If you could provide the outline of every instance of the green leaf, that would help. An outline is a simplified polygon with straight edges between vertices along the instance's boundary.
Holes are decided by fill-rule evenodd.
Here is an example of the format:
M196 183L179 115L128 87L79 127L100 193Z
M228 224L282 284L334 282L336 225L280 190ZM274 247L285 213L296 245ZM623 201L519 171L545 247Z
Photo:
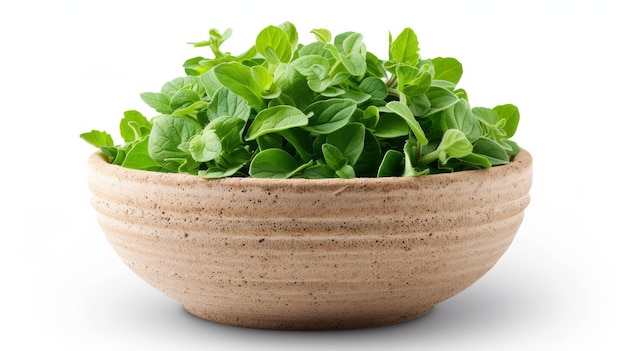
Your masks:
M121 165L123 167L140 170L157 171L161 168L160 164L155 161L150 157L148 149L149 141L149 133L133 144L125 155L124 159Z
M489 162L492 166L505 164L509 163L509 156L505 149L501 145L495 141L487 138L481 137L474 143L473 148L473 153L484 156Z
M497 112L493 109L482 107L474 107L471 111L476 118L480 121L483 128L483 136L491 139L496 140L504 139L507 134L502 128L506 123L506 119L500 119Z
M438 87L431 86L429 90L425 93L430 103L430 108L424 117L429 116L440 111L442 111L452 106L457 103L460 99L451 91L447 89Z
M351 179L356 177L356 174L354 169L351 165L347 164L334 172L341 178L346 179Z
M211 70L202 74L199 79L201 83L205 89L206 95L210 97L214 96L217 91L224 86L217 78L214 70Z
M224 168L230 168L240 166L249 162L250 158L249 153L243 144L242 135L246 123L243 119L235 117L224 116L211 121L205 128L205 130L213 130L218 137L221 144L222 150L215 159L217 164Z
M515 105L509 104L504 105L500 105L493 108L496 114L499 121L504 121L504 125L502 129L505 133L503 137L506 138L511 138L515 133L519 124L520 114L518 109Z
M280 149L269 149L259 152L252 160L250 166L250 176L256 178L267 178L282 179L292 177L294 174L310 164L306 164L302 167L298 165L289 153Z
M257 37L255 46L257 51L266 58L269 62L274 64L290 62L292 57L292 46L288 35L284 30L276 26L268 26L259 33Z
M110 134L104 131L92 130L92 131L80 134L80 138L84 140L88 143L98 148L105 147L114 147L114 142Z
M355 165L359 159L364 148L365 138L365 128L363 124L357 123L351 123L328 135L326 143L337 148L343 157L347 159L350 165Z
M291 105L302 110L312 102L315 97L314 93L308 86L306 77L298 72L292 64L279 64L274 71L274 81L276 85L281 91L281 95L271 103L276 101L278 104Z
M216 179L228 177L232 176L237 173L237 172L243 165L227 169L219 167L210 167L205 170L200 170L197 174L201 177L209 179Z
M409 28L405 28L396 38L396 39L391 42L389 51L390 53L390 60L394 60L400 63L405 63L411 65L415 65L419 60L419 45L417 37L413 30Z
M361 76L365 74L367 68L365 56L360 53L353 52L347 55L340 54L340 58L341 62L348 72L353 76Z
M313 29L310 33L314 34L317 40L323 43L327 43L331 42L332 38L332 35L330 31L326 29Z
M302 128L312 133L323 134L329 134L345 126L350 120L350 118L356 109L357 105L354 101L347 99L332 98L325 100L319 101L312 104L307 107L304 112L313 114L308 123L308 125Z
M222 84L233 92L246 100L250 106L257 108L265 108L265 102L262 96L268 86L268 78L271 86L272 77L269 72L260 66L250 67L245 66L240 63L233 62L229 63L224 63L217 66L213 69L216 79Z
M322 93L330 86L331 82L328 71L325 66L315 64L310 67L310 69L313 74L307 77L307 83L311 90L318 93Z
M280 134L276 133L272 133L268 134L262 135L255 139L258 146L258 150L261 151L268 149L275 148L284 148L284 138Z
M337 53L341 52L342 53L346 53L343 49L343 42L349 37L355 35L355 32L351 31L346 31L348 32L343 32L335 36L333 43L333 48L336 52ZM335 57L339 57L336 54Z
M298 109L291 106L280 105L268 108L259 112L249 128L245 139L249 141L253 140L262 135L296 127L306 126L309 121L308 116Z
M326 163L329 167L335 171L339 170L347 164L348 164L348 160L336 146L327 143L322 145L322 150Z
M308 78L312 76L319 77L319 69L315 67L321 66L327 73L330 69L330 64L328 59L320 55L305 55L301 56L290 63L299 73Z
M472 153L473 147L471 143L462 131L455 129L447 129L444 133L442 138L436 150L422 156L419 162L427 164L437 159L444 165L448 162L450 158L462 158Z
M370 76L380 78L386 78L386 71L382 60L380 60L377 56L372 53L368 51L366 55L367 74Z
M205 91L203 86L200 82L197 77L193 76L186 76L182 77L178 77L171 80L164 84L161 89L161 93L171 99L174 96L182 90L190 90L196 92L197 96L203 94Z
M127 150L123 147L101 147L101 152L107 156L108 157L111 164L117 165L121 166L125 159Z
M298 33L296 28L294 24L288 21L286 21L277 26L284 31L287 35L289 39L292 48L292 52L297 48L299 39Z
M380 112L377 106L371 105L364 110L363 109L362 121L365 126L369 129L374 130L379 122L380 116ZM405 123L406 128L405 128L408 132L408 127Z
M314 155L312 138L308 132L300 128L291 128L279 132L279 134L287 140L296 150L302 159L302 160L307 161L311 159Z
M482 107L473 107L472 111L476 118L481 122L486 125L493 126L497 125L498 121L498 115L493 109Z
M415 96L407 96L407 104L414 116L426 116L431 107L431 103L426 95L419 95Z
M409 96L417 96L426 93L431 85L432 77L427 70L408 65L403 64L396 67L396 73L398 81L398 90Z
M146 117L139 112L134 110L124 111L124 116L120 122L120 133L125 142L132 142L136 140L141 140L144 136L149 134L152 127L152 124L148 121Z
M521 150L521 149L517 143L511 140L506 139L508 140L500 140L498 141L505 149L510 156L514 156L518 154Z
M451 82L444 80L437 80L433 79L431 83L431 87L434 87L446 89L453 92L454 93L455 84Z
M361 54L365 60L364 53L363 34L357 33L352 32L344 38L341 43L341 48L343 53L348 54L354 53Z
M401 176L403 172L404 168L404 153L391 149L386 152L380 165L377 172L377 177L390 177Z
M465 156L472 152L472 145L466 137L464 133L458 130L450 129L445 132L442 138L442 140L438 148L446 151L447 155L446 157L441 156L441 152L439 159L445 164L449 158L460 158Z
M346 91L338 87L334 86L327 86L321 93L322 96L331 98L334 97L338 97L342 95L346 94Z
M193 136L200 133L203 130L197 122L186 117L173 115L163 115L153 119L153 126L149 138L148 150L150 157L164 168L172 172L178 172L182 169L189 171L193 171L194 167L194 162L186 146Z
M186 106L181 107L172 113L173 114L184 116L186 115L190 117L198 119L201 124L206 124L206 114L204 114L205 110L207 105L208 107L208 102L200 100L189 104L184 105Z
M226 88L221 88L216 92L208 106L206 112L209 122L220 117L227 116L240 118L247 122L250 115L251 109L245 99Z
M337 175L333 169L326 164L315 164L303 170L303 173L306 178L313 179L337 178Z
M213 160L219 156L222 150L222 145L217 135L213 129L209 128L205 128L201 134L193 136L189 141L189 150L194 160L201 162L205 162Z
M173 112L173 110L170 106L170 101L169 97L164 94L160 93L145 92L140 94L140 98L149 106L153 108L158 112L164 114L169 114Z
M384 113L380 115L378 122L372 132L377 137L383 139L395 138L400 137L406 136L410 133L410 129L406 121L400 116L394 113Z
M481 168L490 168L492 167L490 162L489 161L485 156L474 153L471 153L459 159L462 162L470 165L477 166Z
M227 53L224 56L211 59L207 59L202 57L196 57L188 60L183 63L183 68L185 69L185 73L189 76L198 77L202 75L221 63L228 62L242 62L255 56L256 54L256 49L253 47L245 53L237 57L231 55ZM201 82L202 86L204 86L204 82Z
M411 111L408 106L398 101L391 101L386 104L386 106L390 111L395 113L399 116L403 118L410 128L420 144L423 145L427 144L428 142L424 133L424 132Z
M359 84L359 87L361 90L363 92L370 95L373 99L383 99L387 98L388 94L388 90L386 84L382 79L375 77L365 77Z
M114 142L110 134L104 131L92 130L92 131L80 134L80 138L92 145L100 149L101 153L107 156L108 160L114 164L120 165L124 161L125 152L122 148L114 146ZM117 163L113 162L117 161Z
M466 100L461 99L457 104L443 111L441 119L441 126L442 130L457 129L463 132L472 143L482 135L482 128L480 123L472 113Z
M220 51L220 47L224 42L226 40L232 35L232 31L230 28L221 33L216 29L214 28L209 31L210 38L206 41L194 43L190 43L196 47L209 46L216 58L221 57L226 55Z
M327 134L320 134L316 136L314 136L313 146L314 154L316 159L323 159L323 157L322 146L325 142L326 144Z
M322 42L314 42L300 47L297 52L297 57L302 57L311 55L320 56L328 60L336 60L332 52L327 48L332 47L332 44ZM291 62L295 62L297 59Z
M250 71L254 88L259 94L259 96L269 99L275 97L278 92L279 95L280 91L276 91L276 90L273 86L273 77L267 68L260 66L250 66Z
M371 99L370 95L362 92L351 90L346 90L348 91L344 91L340 94L336 95L337 98L348 99L354 101L357 105L362 104L366 102ZM326 92L326 91L322 94L327 97Z
M174 112L175 111L184 108L196 102L200 101L200 95L196 92L192 90L188 89L181 89L175 94L170 98L170 106Z
M381 161L382 153L379 141L370 130L365 130L364 146L358 160L354 165L354 170L358 176L362 176L375 177L377 173L376 172Z
M463 99L467 101L469 100L467 93L464 89L457 89L455 90L454 91L455 95L461 99Z
M239 168L249 163L251 155L247 147L243 146L243 145L236 148L228 150L228 152L225 152L224 142L222 141L223 148L218 158L213 161L218 166L224 169Z
M341 64L339 64L335 69L330 71L329 74L331 78L330 83L331 86L336 86L344 84L350 84L348 83L351 78L352 78L352 74L345 70L345 66ZM340 87L334 87L332 88L340 89Z
M404 170L402 174L403 177L419 176L424 175L429 173L429 168L424 168L422 169L415 167L417 155L419 154L420 147L419 146L414 138L409 138L406 142L403 150L404 152Z
M463 71L462 65L459 61L454 58L448 57L444 58L442 57L438 57L430 60L434 67L435 73L433 79L438 80L442 80L450 82L454 85L458 84L461 78Z

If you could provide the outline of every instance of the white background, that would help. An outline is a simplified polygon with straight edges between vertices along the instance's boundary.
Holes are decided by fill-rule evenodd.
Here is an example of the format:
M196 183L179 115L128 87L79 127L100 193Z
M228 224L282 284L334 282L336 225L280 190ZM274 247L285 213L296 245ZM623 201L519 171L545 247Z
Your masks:
M626 28L617 1L351 1L160 1L23 1L3 1L0 7L0 166L2 171L0 225L0 350L181 350L309 350L566 350L571 349L626 350L624 210L624 181L622 171L625 158L624 51ZM362 32L369 49L386 59L387 34L410 26L418 34L423 57L454 56L464 64L465 73L460 85L468 90L473 107L515 103L523 114L515 140L533 153L535 162L532 201L513 245L491 271L469 289L441 304L423 318L391 327L339 332L277 332L229 327L195 318L134 275L114 254L97 225L86 185L86 159L94 150L77 137L81 132L102 128L114 133L124 110L137 109L148 115L154 114L139 98L139 92L159 90L163 82L183 74L183 60L198 55L210 56L209 49L194 49L185 42L205 40L210 28L235 30L225 48L237 54L249 47L260 28L287 20L296 24L303 42L313 41L310 29L324 27L336 34L348 30Z

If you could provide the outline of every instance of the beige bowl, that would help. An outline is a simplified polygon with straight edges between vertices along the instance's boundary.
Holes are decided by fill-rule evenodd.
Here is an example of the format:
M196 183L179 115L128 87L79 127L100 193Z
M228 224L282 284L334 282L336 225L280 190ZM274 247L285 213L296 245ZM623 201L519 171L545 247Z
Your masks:
M532 174L532 155L523 150L510 164L484 170L405 178L378 178L311 180L277 180L242 178L207 180L196 176L131 170L108 164L98 153L89 159L89 183L99 223L115 251L135 273L162 292L181 303L187 311L199 317L221 323L246 327L280 329L337 329L379 326L410 320L426 313L435 305L462 291L482 276L495 264L511 243L522 221L524 208L528 205Z

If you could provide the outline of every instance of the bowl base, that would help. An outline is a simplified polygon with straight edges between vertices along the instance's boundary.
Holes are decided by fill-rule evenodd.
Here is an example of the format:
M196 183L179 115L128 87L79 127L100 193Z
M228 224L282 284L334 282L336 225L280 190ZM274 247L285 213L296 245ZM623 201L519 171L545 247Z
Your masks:
M184 309L191 314L199 318L222 324L247 328L261 329L284 330L312 331L354 329L378 327L396 324L408 321L423 316L432 310L433 306L429 306L410 313L387 315L352 317L345 317L336 316L332 317L300 316L302 318L286 316L281 318L274 316L250 315L246 316L222 313L202 309L183 305Z

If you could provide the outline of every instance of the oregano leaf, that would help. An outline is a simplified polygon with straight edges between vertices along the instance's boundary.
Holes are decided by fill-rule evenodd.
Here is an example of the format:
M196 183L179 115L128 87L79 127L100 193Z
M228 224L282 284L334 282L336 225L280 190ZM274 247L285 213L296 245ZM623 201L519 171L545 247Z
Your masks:
M260 111L253 121L249 128L245 138L248 141L253 140L264 134L276 132L290 128L306 126L308 123L308 116L298 109L294 107L285 105L281 105L268 108Z

